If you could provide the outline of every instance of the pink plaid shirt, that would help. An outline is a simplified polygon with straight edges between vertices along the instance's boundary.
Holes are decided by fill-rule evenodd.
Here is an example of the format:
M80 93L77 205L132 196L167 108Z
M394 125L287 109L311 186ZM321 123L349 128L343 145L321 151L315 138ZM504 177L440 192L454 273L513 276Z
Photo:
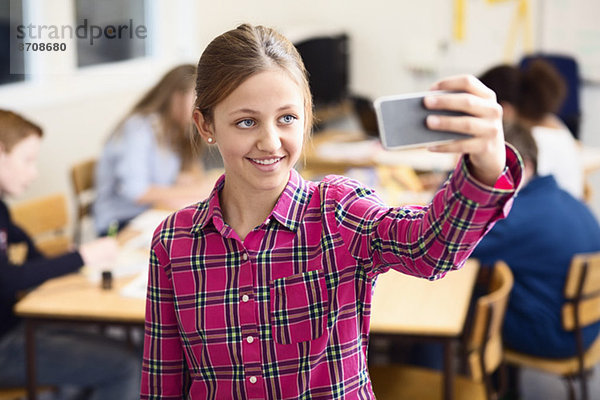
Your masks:
M460 268L475 246L496 220L506 216L522 174L518 156L507 147L507 167L494 188L483 187L469 175L465 158L461 161L444 187L437 193L429 206L391 208L384 205L372 191L347 178L331 175L318 184L304 180L292 169L288 184L268 218L242 241L223 220L218 195L226 177L221 177L207 201L182 209L166 219L154 233L150 262L141 399L320 399L374 399L367 368L367 358L371 297L377 275L390 269L428 279L438 279L450 270Z

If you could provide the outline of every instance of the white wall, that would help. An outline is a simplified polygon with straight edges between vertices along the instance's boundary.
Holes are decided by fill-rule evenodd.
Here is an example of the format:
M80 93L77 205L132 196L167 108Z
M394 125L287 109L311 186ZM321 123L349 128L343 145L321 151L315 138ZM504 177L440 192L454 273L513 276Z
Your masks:
M216 35L243 22L273 26L292 36L300 31L345 30L351 38L351 89L355 92L373 97L392 93L423 90L438 77L451 73L480 73L486 68L503 60L507 38L507 31L514 14L516 1L507 1L492 5L486 0L467 1L466 40L456 43L451 34L453 19L452 2L447 0L344 0L311 0L288 2L265 0L248 1L230 0L211 1L177 0L156 0L154 29L159 33L153 37L154 59L120 64L102 68L94 68L46 78L34 84L17 84L0 87L0 106L16 110L42 125L46 132L40 165L41 177L26 194L25 198L55 191L70 193L67 171L72 162L99 154L103 142L113 126L132 104L168 67L180 62L196 61L205 45ZM597 110L600 105L600 96L596 89L584 97L586 110ZM595 0L568 1L574 7L586 7L600 16L600 3ZM521 56L523 46L519 41L513 56L514 60ZM585 124L585 129L596 135L595 126ZM536 33L539 18L534 15L533 28ZM541 0L531 2L534 14ZM545 48L551 50L551 44L545 43Z

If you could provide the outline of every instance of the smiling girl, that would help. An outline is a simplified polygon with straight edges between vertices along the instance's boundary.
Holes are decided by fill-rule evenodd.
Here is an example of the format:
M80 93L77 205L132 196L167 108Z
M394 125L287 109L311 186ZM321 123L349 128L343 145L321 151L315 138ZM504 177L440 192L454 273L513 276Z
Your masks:
M500 108L493 93L473 77L463 76L440 80L432 89L462 91L425 100L428 108L461 111L472 116L429 118L430 128L471 134L472 138L435 147L434 151L464 153L450 179L427 206L394 208L384 205L372 191L347 178L329 175L321 182L307 182L293 169L312 125L312 103L303 63L292 43L271 29L259 26L242 25L213 39L198 61L194 121L203 140L217 146L223 158L225 170L208 199L170 215L156 230L152 243L146 316L146 326L141 399L265 399L340 399L374 399L367 368L367 351L372 291L378 274L391 270L434 280L461 266L493 223L506 215L522 172L517 155L504 145Z

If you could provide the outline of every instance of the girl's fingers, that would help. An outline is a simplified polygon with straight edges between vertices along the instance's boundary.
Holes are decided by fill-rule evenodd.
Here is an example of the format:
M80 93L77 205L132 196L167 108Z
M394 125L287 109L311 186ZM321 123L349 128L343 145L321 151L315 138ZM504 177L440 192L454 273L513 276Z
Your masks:
M477 117L486 118L498 119L502 117L502 108L497 102L470 94L466 93L453 93L448 94L429 96L425 97L424 102L425 106L431 110L446 110L463 112Z
M448 153L461 153L465 154L476 153L483 150L485 144L481 140L475 139L463 139L441 144L428 147L428 151L429 150L433 152Z
M438 90L461 91L467 92L477 96L495 101L496 97L495 92L488 88L475 77L471 75L459 75L443 79L435 83L431 88L431 90Z
M448 131L480 137L493 136L497 135L499 132L498 124L494 123L494 121L470 116L457 116L429 115L426 120L427 127L434 130Z

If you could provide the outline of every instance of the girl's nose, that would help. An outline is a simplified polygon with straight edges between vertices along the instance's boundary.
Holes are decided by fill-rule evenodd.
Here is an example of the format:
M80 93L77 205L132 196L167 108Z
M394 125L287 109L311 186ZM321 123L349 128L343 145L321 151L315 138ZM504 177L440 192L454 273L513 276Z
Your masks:
M275 127L271 125L267 125L264 129L257 145L258 149L264 152L273 152L277 150L281 147L281 142L278 131Z

